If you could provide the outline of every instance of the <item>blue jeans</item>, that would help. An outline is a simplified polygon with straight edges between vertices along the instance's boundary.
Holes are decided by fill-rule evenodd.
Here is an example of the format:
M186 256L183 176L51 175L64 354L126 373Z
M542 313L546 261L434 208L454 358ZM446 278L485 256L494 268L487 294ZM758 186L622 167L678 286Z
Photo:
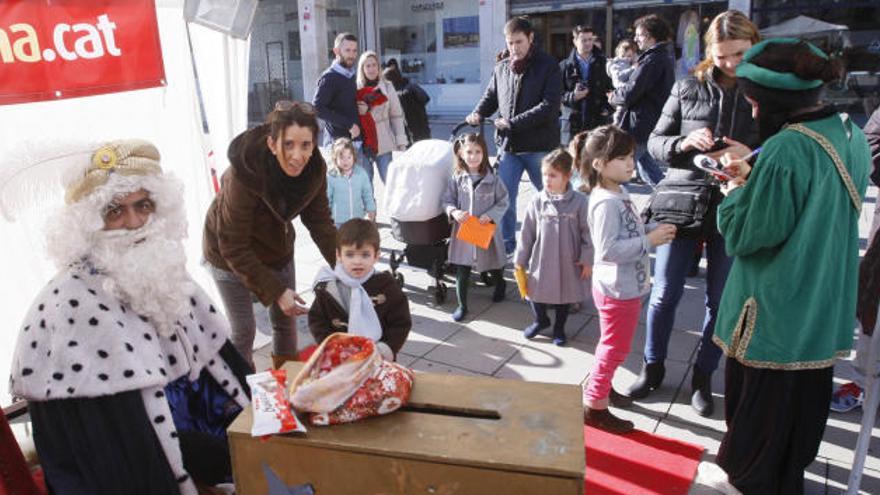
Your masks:
M234 346L250 365L253 366L253 347L256 331L256 321L253 308L253 294L234 273L216 267L206 261L206 267L214 280L231 326L231 340ZM296 355L297 347L296 319L285 314L275 302L269 307L270 322L273 328L273 354L289 356ZM292 261L280 270L271 269L277 279L286 287L295 290L295 278L294 265Z
M661 363L665 360L677 306L683 294L686 275L693 262L694 254L698 241L694 239L676 239L671 243L657 247L656 251L654 284L651 293L647 315L647 334L645 348L645 361L649 363ZM706 240L707 269L705 302L706 309L701 338L695 365L700 370L706 373L713 373L717 367L722 351L712 340L719 305L724 286L733 261L725 252L723 238L716 230Z
M636 165L639 177L646 183L654 187L663 179L664 174L657 163L648 152L645 144L639 144L635 150Z
M530 180L538 192L543 189L541 170L541 161L547 152L534 152L516 153L502 152L499 162L498 174L509 193L509 206L502 219L501 225L506 254L512 253L516 246L516 227L517 221L516 204L520 179L524 171L528 174Z
M360 155L360 164L367 173L372 186L374 174L373 165L374 164L379 173L380 179L384 185L386 179L388 168L392 159L392 152L376 155L369 150L363 149Z

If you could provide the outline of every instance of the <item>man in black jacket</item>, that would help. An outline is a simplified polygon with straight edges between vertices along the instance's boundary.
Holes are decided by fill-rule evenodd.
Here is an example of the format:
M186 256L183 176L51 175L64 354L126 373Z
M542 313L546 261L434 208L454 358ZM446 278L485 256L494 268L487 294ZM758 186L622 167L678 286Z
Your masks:
M588 130L607 123L610 114L606 93L613 87L605 69L606 59L599 48L595 46L596 34L592 27L579 25L574 28L572 33L574 48L569 56L559 64L562 77L563 91L562 102L569 110L569 136L573 136L584 130Z
M635 20L635 40L642 52L638 59L636 68L627 83L613 92L610 98L611 105L622 108L621 121L615 123L635 137L637 142L636 159L639 176L648 184L655 185L663 178L663 173L647 151L646 146L649 136L661 114L662 108L669 94L675 80L674 69L674 57L671 44L667 41L671 33L669 25L659 16L652 14Z
M482 118L490 116L498 111L499 116L494 122L496 129L496 142L501 152L499 170L499 175L508 190L510 203L501 224L506 253L512 253L516 246L516 202L520 180L524 171L528 173L530 180L537 190L542 190L541 161L547 152L559 146L560 132L558 120L561 96L561 79L558 65L552 57L540 50L534 42L534 34L530 22L522 17L515 17L506 23L504 31L508 54L496 63L492 78L476 108L465 120L471 125L477 126Z
M356 100L355 64L358 56L358 40L353 34L345 32L340 34L335 38L333 51L336 57L334 61L328 69L324 71L318 80L314 100L314 104L318 116L322 121L324 132L323 145L328 145L338 138L343 137L355 140L362 134L359 125L359 114L363 114L367 111L365 103L358 104Z

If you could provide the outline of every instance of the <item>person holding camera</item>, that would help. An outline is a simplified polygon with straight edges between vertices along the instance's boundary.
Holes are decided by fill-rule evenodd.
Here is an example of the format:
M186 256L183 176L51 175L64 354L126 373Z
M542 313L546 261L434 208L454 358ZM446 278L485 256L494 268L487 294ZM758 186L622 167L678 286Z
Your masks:
M606 58L595 44L597 37L592 27L579 25L572 30L574 48L569 57L563 60L559 65L562 76L563 90L562 103L568 110L569 136L573 136L584 130L589 130L607 122L611 113L607 98L607 92L613 89L610 78L605 70Z
M736 67L746 51L760 39L758 29L745 15L737 11L725 11L714 18L705 35L707 57L696 69L693 75L676 82L648 142L648 148L653 158L669 162L669 179L718 183L694 166L693 159L697 154L704 154L716 160L726 151L745 157L758 142L757 126L751 116L751 107L736 84ZM677 237L672 243L657 247L654 280L647 315L647 334L644 351L645 361L640 375L629 391L630 398L641 399L661 385L665 372L664 362L678 304L683 294L686 277L700 239L705 240L707 260L706 307L701 340L692 373L692 407L702 416L712 416L714 406L711 391L711 376L718 364L722 352L712 340L719 303L732 261L725 252L724 240L716 228L715 211L722 197L716 184L709 189L707 210L701 225L695 229L679 228Z

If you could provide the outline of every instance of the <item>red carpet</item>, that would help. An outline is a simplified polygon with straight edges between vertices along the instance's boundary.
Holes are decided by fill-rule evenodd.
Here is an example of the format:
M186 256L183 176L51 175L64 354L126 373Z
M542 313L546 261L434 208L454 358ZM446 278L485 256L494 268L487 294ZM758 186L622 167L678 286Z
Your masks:
M703 451L703 447L637 430L627 435L614 435L585 425L584 430L586 458L585 495L606 494L632 495L649 494L661 494L666 495L687 494L695 475Z

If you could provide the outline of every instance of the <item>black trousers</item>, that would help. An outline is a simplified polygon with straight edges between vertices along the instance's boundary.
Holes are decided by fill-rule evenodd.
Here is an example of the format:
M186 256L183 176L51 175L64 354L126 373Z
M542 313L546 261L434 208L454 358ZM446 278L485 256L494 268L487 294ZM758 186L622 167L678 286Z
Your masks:
M725 414L727 430L719 449L716 463L727 472L731 483L744 494L804 494L804 471L817 455L828 415L832 391L833 367L810 370L775 370L748 367L729 357L726 363L725 386Z

